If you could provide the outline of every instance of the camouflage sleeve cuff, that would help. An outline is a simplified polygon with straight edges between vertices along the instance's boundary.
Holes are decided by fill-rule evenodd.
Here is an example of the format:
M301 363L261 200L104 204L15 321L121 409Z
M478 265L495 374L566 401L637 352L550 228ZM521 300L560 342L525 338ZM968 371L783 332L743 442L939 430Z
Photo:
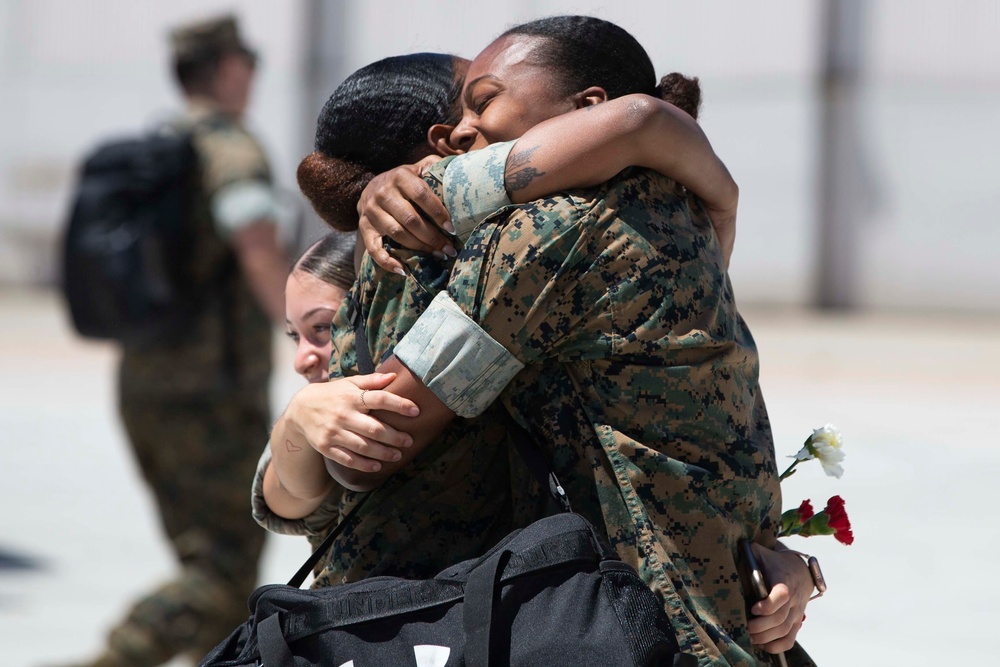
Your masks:
M275 221L277 217L277 207L274 193L270 185L262 181L253 180L249 181L239 181L226 186L211 198L211 208L217 231L223 238L228 238L231 234L248 225L263 220Z
M252 485L251 505L253 519L266 530L277 534L306 536L323 535L340 517L340 498L344 490L338 485L327 499L311 514L300 519L287 519L276 514L269 508L264 497L263 488L264 475L271 461L271 451L268 443L260 457Z
M505 174L507 158L516 141L491 144L486 148L455 157L448 165L443 178L444 203L449 212L458 237L464 243L479 223L496 211L511 204L505 185Z
M402 362L457 415L466 418L477 416L488 408L523 367L523 363L490 336L459 308L446 292L441 292L434 299L428 308L394 349L395 356Z

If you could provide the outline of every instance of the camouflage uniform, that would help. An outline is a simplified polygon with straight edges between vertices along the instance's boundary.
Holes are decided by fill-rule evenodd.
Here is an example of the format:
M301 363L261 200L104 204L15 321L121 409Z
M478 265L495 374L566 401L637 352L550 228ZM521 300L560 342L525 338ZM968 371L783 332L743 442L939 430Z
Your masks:
M612 544L660 596L674 624L682 649L697 656L701 665L758 665L761 658L751 647L735 558L737 541L741 536L773 546L781 498L769 424L758 383L758 357L751 335L737 311L719 247L707 217L694 199L670 179L642 170L628 170L601 187L564 194L501 210L474 229L455 265L449 285L395 349L396 356L459 415L474 416L498 396L518 422L548 449L576 510L605 528ZM483 167L468 169L468 160L442 161L432 168L427 178L449 207L458 228L460 212L495 208L502 202L476 203L502 190L502 168L509 146L499 145L478 159Z
M322 587L380 575L428 579L455 562L480 556L507 533L540 517L546 507L512 446L513 438L527 438L499 403L474 419L454 419L436 441L382 485L322 560L312 587ZM412 325L437 293L447 284L450 266L428 255L401 253L409 270L408 278L383 271L366 255L352 293L359 301L365 321L369 349L376 364L392 353L395 343ZM253 486L253 514L260 524L277 533L307 535L314 548L353 506L363 494L336 489L318 510L302 520L286 520L270 512L263 498L262 479L271 455L266 448ZM350 294L333 319L330 379L358 374L354 329L348 318Z
M214 210L220 192L238 192L240 188L270 186L270 172L261 146L241 125L206 108L193 106L183 123L191 126L203 173L202 187L193 213L197 239L190 267L204 287L197 317L184 340L176 345L124 349L120 366L119 397L122 417L140 468L155 497L164 527L182 567L180 575L138 601L123 622L112 630L106 655L96 664L157 665L184 651L202 657L246 617L246 597L256 584L257 566L265 535L246 515L246 488L255 471L259 443L267 437L270 421L267 389L271 366L271 324L250 292Z

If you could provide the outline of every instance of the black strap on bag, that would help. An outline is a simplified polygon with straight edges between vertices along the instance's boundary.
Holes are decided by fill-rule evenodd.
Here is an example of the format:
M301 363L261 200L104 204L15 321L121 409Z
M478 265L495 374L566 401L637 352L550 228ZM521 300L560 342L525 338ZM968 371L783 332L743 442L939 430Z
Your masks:
M463 620L466 636L465 659L467 667L489 667L491 656L498 655L494 619L497 609L501 587L500 580L511 555L510 551L505 549L495 554L471 573L465 588L465 598L466 602Z
M279 615L274 614L262 620L258 627L258 644L262 665L269 665L290 666L296 664L295 659L283 635Z
M362 374L370 374L375 372L375 367L367 341L367 334L362 309L354 294L352 292L348 315L350 323L354 328L355 332L356 361L358 369Z

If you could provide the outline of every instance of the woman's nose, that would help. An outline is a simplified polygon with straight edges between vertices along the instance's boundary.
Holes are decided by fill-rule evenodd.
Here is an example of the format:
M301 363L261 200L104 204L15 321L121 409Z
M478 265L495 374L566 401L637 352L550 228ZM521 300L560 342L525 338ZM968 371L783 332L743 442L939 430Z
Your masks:
M466 152L472 149L478 136L478 132L472 127L468 120L464 118L454 129L451 136L451 141L453 148Z
M315 374L319 361L319 356L313 346L308 344L300 344L296 352L294 363L294 367L297 373L311 381L311 376Z

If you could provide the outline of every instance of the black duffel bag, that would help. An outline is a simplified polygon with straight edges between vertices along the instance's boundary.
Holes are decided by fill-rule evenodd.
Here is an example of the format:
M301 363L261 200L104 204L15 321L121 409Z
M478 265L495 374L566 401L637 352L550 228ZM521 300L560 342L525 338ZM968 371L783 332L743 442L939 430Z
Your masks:
M585 519L573 513L561 513L541 520L508 536L485 556L454 565L428 581L381 577L316 590L301 590L294 586L270 585L257 589L249 601L254 615L202 661L200 667L303 667L307 665L329 665L333 667L459 667L515 666L578 667L597 665L609 667L686 664L678 653L672 628L657 598L631 567L621 562Z
M572 511L563 488L538 448L520 441L515 446L525 464L561 511L510 534L482 557L455 564L428 581L380 577L320 589L300 590L301 584L371 496L369 492L331 532L286 585L266 585L257 589L248 601L252 616L200 662L200 667L302 667L316 665L335 667L590 667L640 667L697 665L695 657L679 653L674 632L658 598L631 567L623 562L587 520ZM351 316L357 329L359 369L367 374L374 371L358 303L353 301Z

